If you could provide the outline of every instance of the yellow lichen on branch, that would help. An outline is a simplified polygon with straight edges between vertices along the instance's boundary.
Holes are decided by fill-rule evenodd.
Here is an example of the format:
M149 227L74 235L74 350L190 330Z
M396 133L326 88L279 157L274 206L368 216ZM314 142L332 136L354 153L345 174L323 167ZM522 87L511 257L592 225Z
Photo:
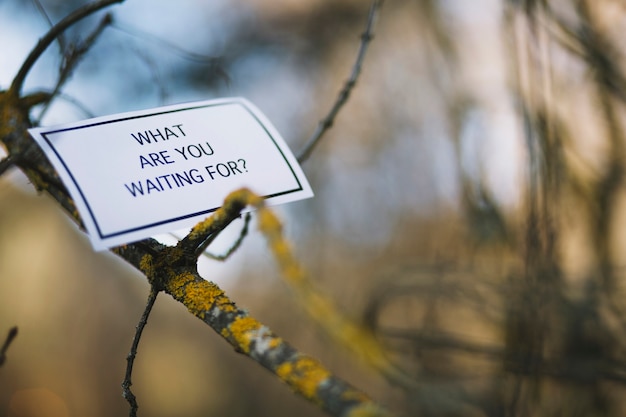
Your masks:
M353 351L360 359L381 372L397 381L407 382L405 377L388 359L383 348L369 331L347 318L330 300L315 289L308 278L305 270L298 261L290 244L284 237L282 224L276 215L265 206L263 199L246 188L231 192L226 198L222 207L209 218L195 226L190 233L192 240L209 232L215 223L232 216L234 212L238 213L247 206L251 206L257 210L258 228L266 238L270 249L274 256L280 268L282 276L292 289L303 307L318 324L340 344Z
M242 188L231 193L225 198L223 206L216 210L214 214L201 222L194 226L185 239L189 241L195 241L208 234L215 224L219 223L225 219L231 217L233 213L239 214L244 207L248 205L256 208L263 205L263 199L246 188Z
M283 236L281 221L263 204L263 199L245 188L231 193L225 200L223 206L207 219L200 223L175 247L164 246L155 241L146 241L137 246L129 245L116 248L115 252L131 260L157 289L164 291L183 304L194 315L212 327L238 351L252 358L274 373L300 395L322 406L334 415L347 417L382 416L390 415L377 405L365 394L338 379L315 359L300 353L260 322L241 309L215 284L205 280L197 273L195 259L190 258L196 247L222 229L248 205L257 209L259 228L264 235L286 281L294 291L306 311L331 335L344 346L350 348L362 359L387 375L391 375L394 368L386 358L383 349L368 332L341 314L331 301L313 288L304 269L297 260L289 243ZM131 251L141 248L146 249L141 256L131 256Z
M186 306L190 312L211 325L240 352L254 358L271 370L296 391L313 402L325 404L327 391L337 383L331 372L322 366L317 360L297 352L257 320L235 306L219 287L212 283L205 281L195 273L171 273L163 274L161 266L155 266L146 261L146 273L151 271L160 274L164 290ZM259 230L263 233L286 281L294 291L306 311L336 340L358 354L361 359L388 375L393 373L393 367L386 357L382 348L370 333L345 317L331 301L313 288L304 269L297 260L289 243L284 237L280 220L265 206L263 198L246 189L240 189L229 194L221 207L213 215L196 225L174 250L166 264L184 259L185 253L194 252L236 217L248 206L256 209ZM343 384L340 392L347 398L341 398L350 412L346 415L386 415L384 411L373 403L366 395Z
M234 303L226 296L223 290L213 283L200 278L190 272L180 272L182 273L172 274L166 281L164 287L165 291L178 301L185 305L190 312L197 317L204 320L207 314L213 307L217 307L223 312L231 312L235 311Z
M141 259L139 264L139 268L146 276L147 277L153 277L154 275L153 256L149 254L145 254Z
M324 296L315 289L308 278L305 270L300 264L295 256L290 244L286 240L282 232L282 225L280 221L272 211L263 206L258 209L258 227L267 239L270 248L281 270L282 276L294 291L309 314L319 325L337 341L354 352L365 362L387 375L399 373L388 359L382 347L370 332L355 323L338 310L332 301Z
M259 335L262 325L258 320L248 316L239 316L230 325L228 330L230 334L236 341L242 352L249 353L252 341Z
M24 112L20 110L19 101L15 96L4 91L0 91L0 137L4 138L15 133L15 126L20 123L24 123Z
M330 372L321 366L319 362L310 357L303 357L291 362L287 362L280 365L276 371L277 375L283 380L287 382L305 397L315 402L319 402L319 398L317 398L317 393L320 386L331 376Z

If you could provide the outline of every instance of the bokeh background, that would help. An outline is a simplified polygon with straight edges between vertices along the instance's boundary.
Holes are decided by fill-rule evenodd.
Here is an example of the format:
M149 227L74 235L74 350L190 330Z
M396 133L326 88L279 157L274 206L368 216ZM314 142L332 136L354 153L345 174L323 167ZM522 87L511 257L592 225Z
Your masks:
M200 272L223 287L238 304L290 342L401 415L444 416L623 416L626 378L624 300L624 105L626 93L623 62L626 10L620 1L387 0L382 8L358 85L330 132L303 166L317 197L278 208L298 255L318 286L352 318L373 330L397 364L418 381L419 390L393 385L328 338L291 297L259 235L253 231L239 251L224 264L203 257ZM241 95L255 103L273 122L297 155L351 73L370 5L364 0L218 0L128 0L109 9L113 18L50 107L34 109L33 118L44 126L165 104ZM149 290L145 278L111 254L93 252L87 240L50 197L36 194L23 175L13 170L0 179L0 335L16 324L20 331L0 372L0 415L49 417L126 415L129 407L120 395L126 356ZM255 363L236 353L218 336L167 296L160 296L141 343L132 383L143 416L322 416L321 410L290 393L287 387ZM63 0L0 0L0 88L7 88L27 54L49 27L85 1ZM102 13L75 26L47 52L26 80L26 92L54 89L64 49L86 37L103 17ZM219 255L236 238L240 224L234 224L209 250Z

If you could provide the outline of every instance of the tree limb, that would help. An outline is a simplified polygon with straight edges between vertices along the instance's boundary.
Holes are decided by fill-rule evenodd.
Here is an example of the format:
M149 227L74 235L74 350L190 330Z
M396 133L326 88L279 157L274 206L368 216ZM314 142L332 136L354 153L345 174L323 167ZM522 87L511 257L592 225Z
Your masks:
M195 259L180 248L161 245L157 246L151 242L147 242L156 253L150 255L142 245L125 245L112 250L143 272L152 285L157 285L176 300L186 306L189 312L201 320L224 338L236 351L249 357L273 373L286 383L298 394L321 407L333 416L385 416L389 414L374 402L365 394L335 376L315 359L298 351L263 324L238 307L215 283L204 280L195 269ZM226 202L221 210L225 213L216 213L219 218L230 218L240 211L241 204L231 199Z

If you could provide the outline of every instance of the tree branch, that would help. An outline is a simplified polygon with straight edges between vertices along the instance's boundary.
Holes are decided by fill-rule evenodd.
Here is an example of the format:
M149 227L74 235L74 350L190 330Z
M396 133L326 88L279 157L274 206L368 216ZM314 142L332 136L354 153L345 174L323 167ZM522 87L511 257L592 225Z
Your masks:
M349 98L351 91L355 86L360 75L364 59L369 45L373 37L373 28L380 9L384 0L374 0L371 5L365 30L361 37L361 42L357 57L353 65L350 76L339 93L333 105L328 113L319 123L315 131L308 140L303 149L296 159L301 163L308 159L313 150L321 140L325 133L332 127L339 112Z
M59 77L51 95L49 100L46 102L37 119L37 123L43 118L51 103L57 96L64 84L70 77L73 71L82 58L91 48L107 26L111 24L113 20L111 14L107 13L93 31L83 41L76 44L72 44L63 54L61 66L59 70Z
M150 292L144 311L137 326L130 351L127 357L127 366L124 380L122 381L123 396L128 402L130 406L129 417L136 417L138 406L135 395L132 392L130 388L132 385L132 380L131 380L134 362L137 352L140 339L146 324L159 292L154 286L152 286Z
M47 48L56 38L75 23L102 9L114 4L123 2L125 0L100 0L88 4L76 10L67 16L51 28L39 41L30 53L23 63L12 83L8 91L16 97L20 96L21 91L25 78L35 63Z
M10 329L4 342L1 348L0 349L0 368L5 363L6 359L6 353L10 345L18 334L18 328L19 327L15 326Z

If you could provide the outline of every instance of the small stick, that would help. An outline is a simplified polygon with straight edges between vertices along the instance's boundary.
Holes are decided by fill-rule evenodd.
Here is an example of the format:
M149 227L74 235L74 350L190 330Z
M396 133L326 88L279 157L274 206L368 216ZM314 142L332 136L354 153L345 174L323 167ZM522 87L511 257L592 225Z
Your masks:
M8 349L10 345L17 335L18 333L18 327L14 325L9 331L6 338L4 343L0 349L0 367L3 365L6 360L6 352Z
M108 12L100 22L94 31L82 42L75 45L69 45L71 47L61 52L63 54L61 67L59 70L59 77L51 95L49 100L45 104L38 117L37 124L42 119L49 108L52 101L58 94L65 83L69 78L82 57L89 51L106 27L112 23L112 15Z
M358 54L356 60L353 65L349 79L344 84L328 114L319 123L315 131L306 144L303 150L296 159L301 163L308 159L313 150L320 141L323 136L332 126L337 115L348 99L352 90L355 86L360 75L364 59L369 45L373 37L373 26L379 11L383 3L383 0L374 0L370 8L366 28L364 32L361 36L361 42Z
M122 383L123 392L122 393L123 397L127 400L130 406L129 417L136 417L138 406L135 395L132 392L130 388L132 385L131 379L134 362L137 352L138 346L142 333L155 302L159 291L152 285L145 309L137 326L135 334L130 351L127 357L127 364L125 377Z
M78 21L94 13L115 3L120 3L125 0L99 0L84 6L76 10L67 16L51 28L39 41L26 58L14 79L9 90L14 96L19 96L25 79L28 73L39 58L51 43L68 28Z

